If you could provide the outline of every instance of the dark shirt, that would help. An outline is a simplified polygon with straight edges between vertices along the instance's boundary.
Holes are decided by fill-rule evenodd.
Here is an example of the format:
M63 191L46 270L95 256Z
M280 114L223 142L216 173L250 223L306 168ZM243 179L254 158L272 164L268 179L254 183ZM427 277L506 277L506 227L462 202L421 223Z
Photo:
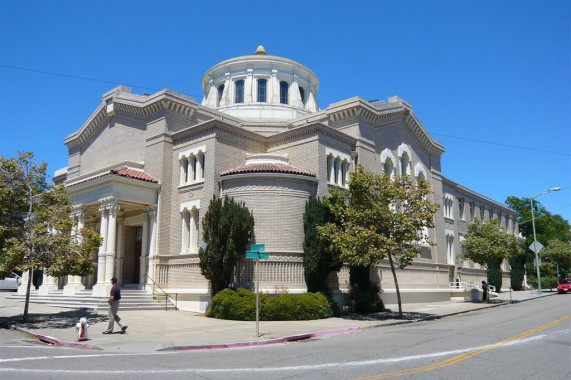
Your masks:
M119 301L121 298L121 293L120 288L118 284L114 284L112 288L110 294L110 296L112 296L114 301Z

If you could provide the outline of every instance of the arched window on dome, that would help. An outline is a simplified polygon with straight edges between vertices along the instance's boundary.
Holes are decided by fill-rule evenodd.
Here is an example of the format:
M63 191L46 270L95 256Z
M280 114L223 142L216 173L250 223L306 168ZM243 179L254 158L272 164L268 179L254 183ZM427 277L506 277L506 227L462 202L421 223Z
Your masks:
M288 104L288 88L289 86L287 82L283 81L281 81L280 84L280 103L283 104Z
M243 103L244 101L244 80L239 80L235 82L235 103Z
M265 79L258 79L257 86L257 92L258 96L257 99L258 102L266 102L267 84L267 80Z
M303 87L299 87L299 89L301 100L303 105L305 106L305 91Z
M217 96L218 95L217 99L218 101L218 105L220 105L224 91L224 84L222 84L217 87L218 92Z

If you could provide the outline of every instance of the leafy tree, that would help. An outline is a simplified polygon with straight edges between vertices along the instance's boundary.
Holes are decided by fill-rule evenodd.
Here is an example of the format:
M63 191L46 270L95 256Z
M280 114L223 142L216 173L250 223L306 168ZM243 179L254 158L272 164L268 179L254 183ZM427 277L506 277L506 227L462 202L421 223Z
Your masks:
M548 245L551 240L559 240L565 242L571 241L571 225L559 215L553 215L542 206L540 202L533 200L536 234L537 240L544 246ZM519 230L525 238L525 243L528 248L533 241L532 220L530 202L530 198L519 198L511 196L507 198L506 203L508 206L518 212L518 218Z
M330 241L326 238L318 234L316 227L333 221L333 216L328 207L322 201L312 195L306 203L304 217L304 240L303 244L304 252L304 263L305 279L309 292L317 292L328 293L327 283L326 282L328 274L332 271L338 271L342 266L342 262L339 262L332 253Z
M215 197L211 200L207 211L202 222L203 228L203 241L207 244L206 249L200 248L199 254L201 273L210 280L212 297L222 290L230 286L235 268L241 256L245 255L254 227L254 216L243 203L235 202L233 198L226 196L222 199Z
M553 265L554 266L558 266L559 272L566 274L571 272L571 243L566 243L559 240L552 240L545 249L544 248L541 252L542 259L544 263Z
M396 289L400 315L403 315L399 288L394 263L401 269L410 264L420 249L423 229L434 227L433 216L440 206L427 200L430 190L426 181L418 181L416 187L409 176L398 176L392 180L388 175L376 175L365 171L359 164L352 173L348 189L330 189L331 197L324 200L334 216L336 223L328 223L317 228L320 235L330 239L339 260L352 266L369 268L379 264L384 258L388 257Z
M533 200L536 234L536 238L543 246L547 247L551 241L556 240L567 242L571 242L571 226L568 221L564 219L559 215L553 215L542 206L540 202ZM525 251L524 256L526 260L524 265L527 273L529 283L537 286L536 270L535 265L535 254L528 248L533 241L533 234L531 210L531 198L507 197L506 204L518 212L518 219L519 229L525 239ZM543 264L540 268L542 278L549 275L547 267ZM538 254L542 259L545 251L543 250ZM567 266L567 270L571 269Z
M0 157L0 217L3 225L0 231L0 272L3 276L12 271L29 272L23 320L27 322L30 292L34 269L42 269L48 275L58 277L69 275L87 275L93 271L95 264L89 256L101 243L101 237L94 231L85 227L72 236L71 206L64 186L49 185L46 180L47 163L37 164L32 152L20 153L18 159Z
M499 221L496 219L485 221L475 218L473 222L468 225L468 231L463 242L463 251L460 256L464 259L483 265L488 269L488 282L490 282L491 271L495 273L504 258L515 257L521 253L521 250L514 235L505 233L500 228ZM501 276L498 284L497 275L492 277L496 283L492 283L497 289L501 289Z

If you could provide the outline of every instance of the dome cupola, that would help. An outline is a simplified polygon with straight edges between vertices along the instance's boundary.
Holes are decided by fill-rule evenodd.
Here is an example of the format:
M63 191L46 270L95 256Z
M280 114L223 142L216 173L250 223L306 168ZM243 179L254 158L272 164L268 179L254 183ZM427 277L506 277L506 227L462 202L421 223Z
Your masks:
M203 105L242 119L254 121L283 121L293 119L319 110L316 97L319 86L318 78L310 69L295 61L282 57L267 55L266 50L260 44L254 54L229 59L221 62L209 69L202 78L202 86L204 93Z

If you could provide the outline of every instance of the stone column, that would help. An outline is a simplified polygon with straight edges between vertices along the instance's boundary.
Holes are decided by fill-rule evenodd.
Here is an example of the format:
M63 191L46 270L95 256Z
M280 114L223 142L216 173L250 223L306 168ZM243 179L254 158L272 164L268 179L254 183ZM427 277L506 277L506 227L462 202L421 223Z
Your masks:
M102 245L99 247L98 254L97 277L96 282L93 287L93 296L106 296L105 282L106 274L105 272L106 268L106 249L108 237L107 235L108 225L108 211L106 205L102 204L100 208L101 215L100 234L103 240Z
M80 291L85 289L85 287L81 281L81 276L73 276L69 275L67 284L63 287L63 294L68 296L73 295ZM72 234L75 239L81 239L79 233L85 224L85 211L81 208L77 208L72 215L74 221L74 225L72 229Z
M143 226L141 246L140 265L140 271L139 288L143 289L146 282L146 258L148 250L149 221L149 216L146 210L143 214Z
M295 73L293 76L292 84L291 84L289 93L291 100L290 99L290 104L296 107L298 107L303 108L303 104L299 90L298 77Z
M218 96L217 92L218 92L215 86L213 79L210 79L209 84L209 89L208 94L206 98L203 102L202 104L207 106L211 108L216 108L217 106L217 100Z
M224 106L232 103L230 99L231 93L230 86L231 84L230 73L225 73L225 80L223 93L221 97L219 107Z
M115 273L119 284L121 285L123 284L122 275L123 270L124 250L124 218L117 218L117 251L115 263Z
M269 82L269 86L268 102L275 104L279 104L280 102L280 85L278 80L277 75L278 70L274 69L272 69L271 78Z
M253 69L249 68L248 70L247 68L247 76L245 80L245 87L244 102L248 104L253 102L255 89L254 90L255 84L255 82L253 78ZM258 101L257 97L255 101Z
M45 272L43 275L43 279L42 284L39 288L39 294L42 295L46 295L53 291L58 289L57 279L56 277L48 276Z
M307 109L313 112L317 112L319 109L313 91L310 91L308 96L307 105Z
M105 274L105 284L110 283L110 279L116 274L114 272L115 262L116 242L117 226L116 220L119 207L116 200L110 200L108 204L108 226L106 246Z
M148 212L149 219L150 239L149 247L148 264L148 276L155 281L156 281L154 277L155 273L154 262L154 257L156 253L157 230L157 226L156 221L157 213L156 208ZM152 281L148 280L149 284Z
M19 287L18 286L17 294L20 295L24 295L26 294L28 281L32 281L31 280L29 277L29 270L25 270L22 274L22 281ZM31 286L31 290L34 290L33 283Z

